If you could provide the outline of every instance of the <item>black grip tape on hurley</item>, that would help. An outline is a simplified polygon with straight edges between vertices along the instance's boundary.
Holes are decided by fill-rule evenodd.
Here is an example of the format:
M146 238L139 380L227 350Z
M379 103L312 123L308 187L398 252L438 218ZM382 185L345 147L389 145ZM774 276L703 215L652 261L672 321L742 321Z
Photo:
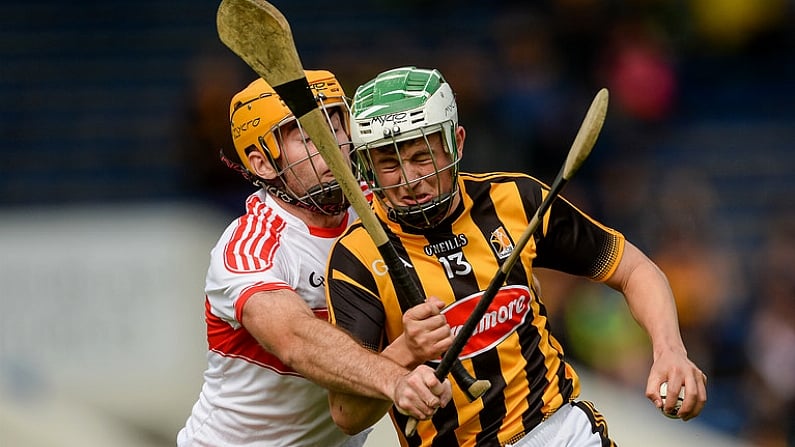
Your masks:
M309 87L308 80L304 77L274 87L274 89L290 110L291 110L297 119L302 117L317 107L316 100Z

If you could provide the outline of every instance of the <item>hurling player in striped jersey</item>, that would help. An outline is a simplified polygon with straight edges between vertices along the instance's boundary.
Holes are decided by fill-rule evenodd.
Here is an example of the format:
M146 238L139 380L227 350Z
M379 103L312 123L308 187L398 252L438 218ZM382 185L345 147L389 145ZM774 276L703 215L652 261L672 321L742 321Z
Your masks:
M429 366L407 369L393 359L405 358L407 345L399 341L379 355L366 350L349 335L329 324L324 288L324 268L332 241L356 218L329 169L293 115L269 85L259 78L231 99L230 122L234 144L243 167L224 158L231 167L235 167L259 189L247 198L244 214L229 225L212 250L206 281L205 317L207 326L208 364L201 393L176 441L178 446L255 446L354 447L363 445L368 431L352 437L342 432L330 417L327 388L393 401L404 412L424 420L451 398L450 382L438 382ZM306 71L306 76L344 155L349 157L348 106L343 91L332 73L325 71ZM428 321L424 312L438 312L438 308L424 303L412 310L418 321ZM445 335L436 349L432 338L425 354L428 358L439 355L447 347Z
M698 416L706 401L705 375L688 357L680 334L673 296L666 278L656 265L617 231L604 226L562 198L554 202L538 231L534 234L462 352L460 361L475 377L491 381L491 387L482 398L471 403L453 382L453 400L428 420L419 422L415 435L403 435L408 418L398 411L390 411L403 446L613 446L606 421L591 402L579 400L580 381L551 330L542 298L533 278L533 268L549 268L601 282L621 292L636 320L651 337L654 361L647 380L646 395L658 408L663 406L658 389L666 381L671 395L685 388L685 397L678 416L685 420ZM453 333L457 332L528 224L550 187L522 173L462 173L458 168L467 132L458 123L456 102L451 87L437 70L403 67L384 72L358 88L352 102L351 135L358 161L375 199L373 205L380 220L391 232L391 241L426 295L439 298L448 305L442 312ZM354 335L366 347L378 351L403 334L402 307L377 251L360 223L354 223L334 242L327 272L329 309L333 323ZM368 426L390 408L389 402L332 391L332 414L340 428L351 435ZM663 407L670 412L676 401L669 398Z

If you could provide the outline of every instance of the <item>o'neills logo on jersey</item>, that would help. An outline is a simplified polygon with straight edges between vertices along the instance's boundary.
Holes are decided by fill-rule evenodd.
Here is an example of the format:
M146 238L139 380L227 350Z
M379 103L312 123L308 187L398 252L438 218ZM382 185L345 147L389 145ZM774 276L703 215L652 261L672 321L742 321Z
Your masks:
M435 243L429 244L423 247L425 255L434 256L443 253L449 252L460 249L468 244L468 240L465 234L459 234L454 236L454 238Z
M500 289L497 293L484 316L479 322L461 353L460 358L468 358L490 349L498 344L515 331L517 327L523 323L530 312L531 292L526 286L507 286ZM445 316L454 336L457 336L483 294L482 292L457 301L442 311Z

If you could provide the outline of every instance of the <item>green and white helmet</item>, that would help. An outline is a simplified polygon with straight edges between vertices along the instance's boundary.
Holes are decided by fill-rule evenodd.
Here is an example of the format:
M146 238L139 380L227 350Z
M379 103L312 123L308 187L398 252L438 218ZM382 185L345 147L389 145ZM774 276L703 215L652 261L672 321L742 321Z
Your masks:
M458 191L456 182L459 162L455 133L458 123L457 105L451 88L438 70L412 67L402 67L383 72L357 89L352 103L351 137L362 173L376 197L385 203L390 220L418 228L428 228L446 216ZM373 174L370 151L377 148L393 147L395 151L399 151L398 143L423 138L427 141L428 136L441 131L442 140L449 160L434 160L435 176L449 170L452 176L452 191L439 191L435 199L427 203L405 207L389 203L384 194L385 189L407 185L382 186Z

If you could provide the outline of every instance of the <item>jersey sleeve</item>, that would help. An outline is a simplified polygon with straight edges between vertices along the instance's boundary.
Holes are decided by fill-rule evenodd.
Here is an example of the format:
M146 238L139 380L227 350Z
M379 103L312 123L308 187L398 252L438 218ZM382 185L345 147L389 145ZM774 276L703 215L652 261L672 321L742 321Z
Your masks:
M284 271L284 262L280 261L279 240L273 241L274 245L273 250L251 250L246 243L237 243L236 228L230 226L211 252L209 269L206 278L205 291L212 313L236 328L241 326L240 322L243 306L248 298L257 292L290 288L288 273ZM247 262L240 262L243 258Z
M558 198L550 208L548 221L542 228L542 233L537 245L537 257L533 264L537 267L545 267L574 275L586 277L596 281L603 281L610 277L615 270L623 254L624 238L622 234L599 223L581 211L564 198Z
M331 323L347 331L365 347L371 351L378 352L383 349L384 339L385 313L383 305L377 294L377 286L372 274L355 254L350 251L343 243L339 242L332 249L329 259L327 271L327 304Z

